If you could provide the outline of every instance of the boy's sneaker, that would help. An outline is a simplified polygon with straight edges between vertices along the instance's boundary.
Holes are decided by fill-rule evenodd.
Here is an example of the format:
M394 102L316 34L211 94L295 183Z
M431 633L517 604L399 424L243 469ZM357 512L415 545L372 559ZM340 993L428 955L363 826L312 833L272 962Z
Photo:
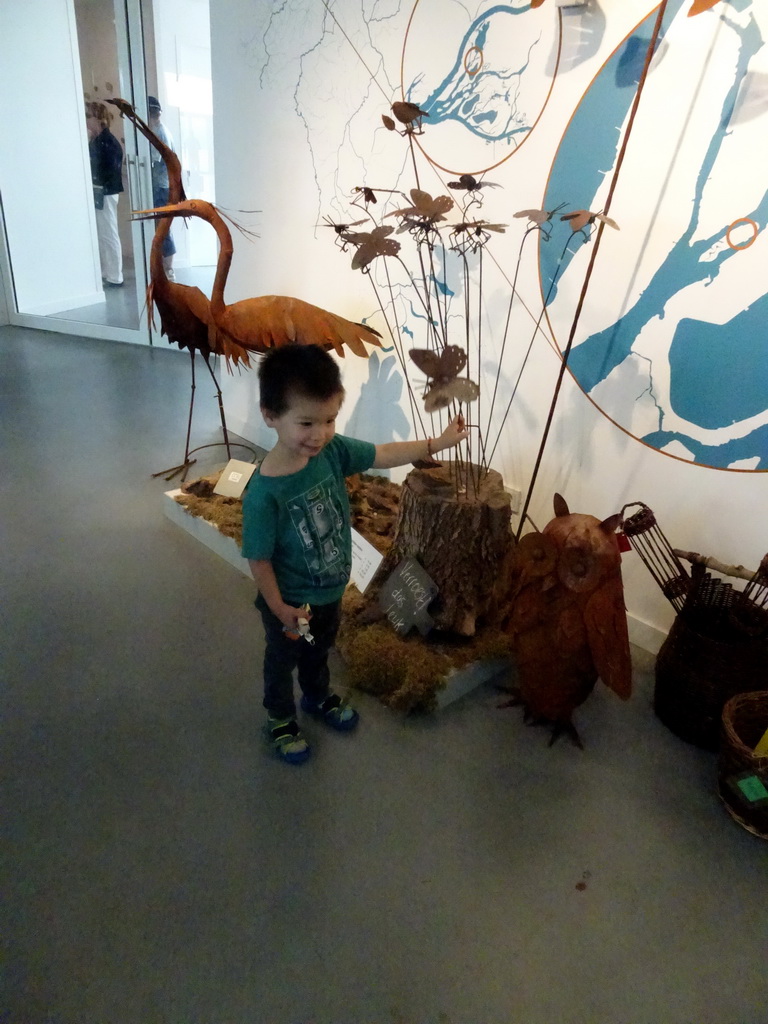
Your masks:
M339 731L348 731L354 728L359 720L359 713L350 706L346 699L340 697L334 692L318 703L311 701L305 694L301 700L301 708L306 713L322 719L333 728Z
M279 757L289 763L298 764L307 760L310 755L311 749L301 733L298 724L294 718L279 719L268 716L266 728L267 735Z

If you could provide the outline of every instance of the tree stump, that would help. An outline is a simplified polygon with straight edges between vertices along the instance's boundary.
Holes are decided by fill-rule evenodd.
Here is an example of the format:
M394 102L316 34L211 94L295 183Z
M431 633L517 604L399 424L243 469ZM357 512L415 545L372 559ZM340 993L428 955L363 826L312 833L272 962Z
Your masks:
M475 479L479 479L476 496L471 481L466 493L457 494L455 478L449 466L412 470L402 485L394 542L380 569L379 581L386 579L403 558L412 557L418 561L437 586L440 592L429 610L437 629L473 637L479 620L493 619L497 596L497 582L508 565L514 545L511 523L510 496L505 492L501 475L492 469L483 474L478 466L474 468Z

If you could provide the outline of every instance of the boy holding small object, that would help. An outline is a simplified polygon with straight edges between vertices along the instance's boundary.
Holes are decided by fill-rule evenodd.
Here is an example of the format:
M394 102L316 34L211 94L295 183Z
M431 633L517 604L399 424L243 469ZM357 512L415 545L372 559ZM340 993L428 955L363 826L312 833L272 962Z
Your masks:
M342 597L351 573L351 524L345 477L373 468L384 469L409 464L456 445L468 435L461 415L456 416L438 438L377 445L335 434L335 424L345 394L335 359L318 346L291 345L272 349L262 358L259 369L261 415L277 433L277 441L251 478L243 498L243 556L248 559L259 593L255 602L264 623L266 642L264 662L264 706L268 713L267 732L277 754L290 764L306 761L311 750L296 721L292 672L297 667L302 710L342 732L355 728L360 716L347 702L331 691L328 654L338 632Z

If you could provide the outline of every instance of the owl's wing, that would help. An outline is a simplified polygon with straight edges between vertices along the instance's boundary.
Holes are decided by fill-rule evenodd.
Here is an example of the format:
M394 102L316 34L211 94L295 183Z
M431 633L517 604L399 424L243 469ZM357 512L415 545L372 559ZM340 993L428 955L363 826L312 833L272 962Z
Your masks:
M590 649L596 669L602 681L620 697L625 700L631 696L632 684L632 673L626 615L621 577L618 573L598 588L587 601L584 610L584 617Z

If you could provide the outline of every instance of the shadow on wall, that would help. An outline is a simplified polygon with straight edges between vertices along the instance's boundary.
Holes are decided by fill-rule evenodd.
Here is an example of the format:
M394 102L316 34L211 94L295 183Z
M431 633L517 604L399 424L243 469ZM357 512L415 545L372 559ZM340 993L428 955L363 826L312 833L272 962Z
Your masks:
M387 443L398 438L405 441L411 434L411 425L399 403L403 389L403 378L394 355L383 358L376 352L372 352L368 360L369 378L362 386L356 403L343 431L346 435L379 444Z
M577 6L562 8L559 13L562 19L562 46L560 54L559 73L566 74L593 57L599 50L605 34L606 18L599 2L595 1L588 6ZM554 73L556 54L553 53L549 70L550 75Z

